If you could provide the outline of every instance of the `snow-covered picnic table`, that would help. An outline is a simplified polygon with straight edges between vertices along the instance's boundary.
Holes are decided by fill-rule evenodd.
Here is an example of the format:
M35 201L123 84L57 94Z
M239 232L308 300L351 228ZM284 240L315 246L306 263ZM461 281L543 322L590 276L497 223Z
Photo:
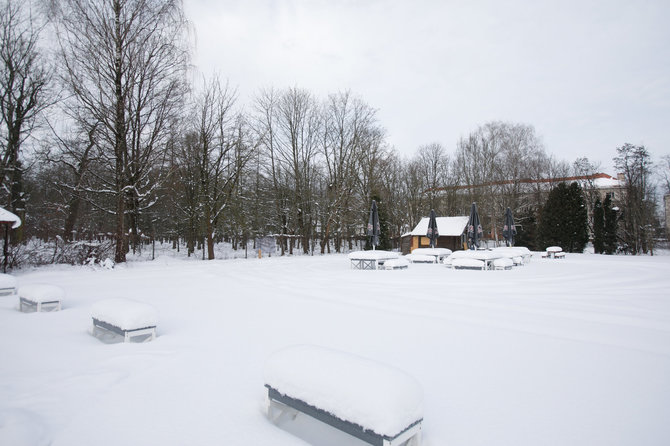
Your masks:
M349 253L348 256L351 262L351 268L364 270L365 269L370 269L374 270L379 269L387 260L400 258L398 252L393 252L381 250L369 250L367 251L357 251Z
M452 254L452 250L445 248L416 248L407 256L410 261L414 262L416 261L412 259L419 259L418 262L422 262L427 256L433 259L433 263L442 263L445 258Z
M295 416L299 411L373 445L419 445L423 415L423 400L421 387L413 378L398 369L371 360L347 353L314 346L302 345L288 348L275 353L268 359L264 371L265 385L268 389L268 416L274 423L286 411Z
M494 260L506 257L499 253L487 250L463 250L454 252L443 262L448 266L459 269L483 269L487 270L492 268Z
M531 251L525 247L520 247L514 246L512 247L497 247L492 250L493 252L501 254L504 257L509 258L513 260L515 265L524 264L529 263L532 256Z
M97 335L99 329L103 329L120 335L124 337L124 342L129 342L132 337L148 335L147 340L153 340L155 336L157 321L157 313L154 307L147 304L127 299L119 298L114 299L109 299L100 301L93 305L91 312L93 323L93 334Z
M18 293L19 297L20 311L32 310L39 312L44 310L51 311L60 311L63 298L64 300L65 293L63 289L57 286L48 284L32 284L19 287Z
M565 254L560 246L551 246L546 248L546 253L544 257L546 257L552 259L564 258Z

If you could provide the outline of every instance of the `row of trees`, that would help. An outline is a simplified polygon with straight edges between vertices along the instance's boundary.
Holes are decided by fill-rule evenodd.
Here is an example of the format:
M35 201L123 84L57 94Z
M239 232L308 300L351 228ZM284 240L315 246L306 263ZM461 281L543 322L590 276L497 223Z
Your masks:
M548 189L538 180L596 172L586 158L571 165L548 156L531 125L497 122L487 123L460 140L452 155L438 142L420 147L414 157L405 160L387 144L384 130L373 107L347 90L322 97L298 88L261 90L244 111L238 102L235 90L217 77L190 81L187 23L179 0L49 0L42 16L15 0L4 0L0 17L2 181L2 202L26 221L24 232L15 234L15 242L32 238L69 242L111 239L116 263L151 239L171 240L178 250L184 242L189 255L202 248L203 258L214 258L214 243L225 239L237 246L260 236L275 235L282 253L342 251L362 239L369 203L375 197L385 215L386 239L391 245L433 208L440 215L465 215L472 202L477 202L489 237L497 240L504 208L511 207L522 223L529 247L545 243L535 224L542 221ZM647 226L651 207L648 153L627 144L617 158L627 179L622 228L632 252L643 252L649 245ZM599 205L585 193L588 216ZM47 34L52 47L49 52L38 45ZM589 220L594 235L601 225ZM648 209L632 212L642 202ZM38 20L48 14L50 22Z

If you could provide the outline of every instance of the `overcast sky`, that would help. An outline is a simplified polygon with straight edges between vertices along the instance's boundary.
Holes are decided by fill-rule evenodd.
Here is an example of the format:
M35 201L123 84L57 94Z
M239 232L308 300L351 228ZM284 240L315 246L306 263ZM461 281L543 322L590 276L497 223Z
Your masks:
M655 158L670 153L670 0L637 1L448 0L182 0L197 36L194 62L205 75L215 71L237 88L244 104L261 88L299 86L321 96L348 88L378 110L379 121L388 131L388 140L400 153L411 157L422 143L441 142L452 154L459 139L488 121L496 120L534 125L548 152L570 163L582 155L602 164L603 170L613 175L612 161L616 147L626 142L645 145Z

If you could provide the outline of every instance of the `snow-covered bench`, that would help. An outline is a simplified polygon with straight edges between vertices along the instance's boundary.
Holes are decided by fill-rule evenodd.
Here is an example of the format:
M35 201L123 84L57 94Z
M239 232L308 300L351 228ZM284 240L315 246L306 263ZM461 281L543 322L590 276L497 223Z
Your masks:
M283 417L289 416L295 418L299 413L303 413L372 445L381 446L419 446L421 439L421 425L423 417L421 388L415 380L400 370L363 358L346 353L312 346L296 346L278 352L271 356L265 367L265 386L268 390L267 401L267 415L272 422L279 424Z
M0 296L16 295L17 287L17 280L13 276L6 274L0 273Z
M452 269L465 269L482 270L486 270L487 268L485 261L477 259L471 258L467 258L456 258L451 260L451 265Z
M156 335L157 315L156 310L151 306L147 304L126 299L119 298L100 301L93 305L92 309L93 329L93 335L97 336L100 330L105 330L123 336L125 342L130 342L131 338L139 336L145 336L147 340L154 340Z
M437 263L437 257L432 255L420 254L416 254L412 253L407 255L406 254L405 258L412 263Z
M20 308L21 312L34 311L38 312L45 311L60 311L62 302L65 295L64 290L58 286L47 284L32 284L20 287L18 291Z
M493 259L492 265L494 270L511 270L514 265L514 261L512 259L508 258L499 258L494 260Z
M407 269L409 265L409 261L407 259L403 258L396 258L398 259L394 259L386 260L383 265L383 269L388 270L392 270Z

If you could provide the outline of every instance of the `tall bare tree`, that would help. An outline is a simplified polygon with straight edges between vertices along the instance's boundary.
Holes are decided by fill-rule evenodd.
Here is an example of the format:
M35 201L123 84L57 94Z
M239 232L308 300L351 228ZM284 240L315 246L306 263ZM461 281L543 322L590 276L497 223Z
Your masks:
M226 85L222 85L219 79L215 76L205 87L195 100L193 118L193 134L196 135L197 171L199 183L199 203L202 209L202 214L208 259L214 259L214 230L230 202L235 187L251 154L245 137L246 133L244 119L233 109L237 95Z
M23 219L25 215L25 207L22 176L23 170L21 155L22 145L33 131L39 115L50 103L46 96L50 72L38 46L42 26L38 25L28 9L30 5L20 1L10 0L3 0L0 6L0 173L0 186L7 206Z
M185 82L188 54L185 44L185 20L180 0L52 0L51 7L57 23L63 86L71 95L66 110L77 123L99 122L99 147L110 174L102 178L97 193L114 196L115 208L108 210L116 217L115 234L115 262L125 262L128 245L128 228L134 234L133 240L137 240L140 213L155 202L155 189L159 184L154 175L164 158L170 122L179 112L186 89Z

